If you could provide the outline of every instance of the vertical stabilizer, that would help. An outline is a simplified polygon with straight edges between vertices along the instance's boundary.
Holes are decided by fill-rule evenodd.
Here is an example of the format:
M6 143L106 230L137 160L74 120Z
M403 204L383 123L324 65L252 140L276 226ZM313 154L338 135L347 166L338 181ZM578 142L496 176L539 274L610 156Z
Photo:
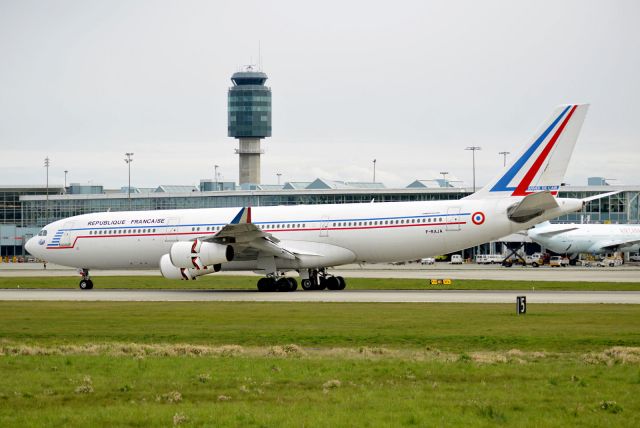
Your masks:
M500 198L512 196L525 196L532 193L543 191L548 191L556 196L562 182L589 105L585 104L559 105L538 130L532 139L504 170L487 185L467 198L471 199L486 198Z

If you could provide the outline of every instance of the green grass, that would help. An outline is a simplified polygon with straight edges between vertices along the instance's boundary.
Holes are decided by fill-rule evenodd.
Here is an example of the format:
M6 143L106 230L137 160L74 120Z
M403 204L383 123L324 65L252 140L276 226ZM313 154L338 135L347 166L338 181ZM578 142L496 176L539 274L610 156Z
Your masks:
M525 350L565 352L599 350L612 346L640 346L640 307L636 305L529 305L526 316L515 315L515 304L449 304L391 303L387 304L333 303L157 302L0 302L0 337L12 341L43 344L113 342L221 344L236 344L246 346L266 346L291 343L311 347L379 346L401 348L433 347L448 351L521 349Z
M515 305L493 304L414 304L163 302L0 302L0 426L172 426L175 420L184 426L484 426L507 425L532 426L638 426L640 416L640 308L636 305L529 305L527 316L515 316Z
M484 426L507 425L530 426L637 426L640 404L637 394L640 383L638 367L633 365L593 366L568 361L543 361L525 364L479 364L463 361L448 363L428 361L376 360L335 360L319 358L229 357L147 357L143 358L92 356L0 357L0 426L171 426L177 414L187 419L182 426L322 426Z
M430 285L426 272L425 279L361 278L347 278L348 284L347 288L355 290L364 289L430 289L517 290L531 290L534 286L535 290L596 290L619 291L640 290L640 282L635 283L550 281L509 281L487 280L454 280L452 285ZM226 276L210 275L188 282L167 280L161 277L145 276L118 276L94 277L95 289L235 289L256 290L257 276ZM0 277L0 289L29 288L35 288L78 289L79 276L68 277Z

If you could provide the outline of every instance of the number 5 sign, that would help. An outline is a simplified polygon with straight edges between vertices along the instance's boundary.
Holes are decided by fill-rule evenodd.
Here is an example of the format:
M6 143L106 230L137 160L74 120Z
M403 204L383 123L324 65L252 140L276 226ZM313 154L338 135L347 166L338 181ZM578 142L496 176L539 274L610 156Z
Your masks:
M518 315L522 314L526 314L526 296L517 296L516 305L517 313Z

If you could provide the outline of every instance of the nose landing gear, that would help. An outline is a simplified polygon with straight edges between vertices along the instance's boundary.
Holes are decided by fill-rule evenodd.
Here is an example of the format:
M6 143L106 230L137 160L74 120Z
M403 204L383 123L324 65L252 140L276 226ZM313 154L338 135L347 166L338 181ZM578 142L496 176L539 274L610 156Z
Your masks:
M89 290L93 288L93 283L89 275L89 269L82 269L79 271L82 276L82 278L79 283L79 285L80 289L85 290Z

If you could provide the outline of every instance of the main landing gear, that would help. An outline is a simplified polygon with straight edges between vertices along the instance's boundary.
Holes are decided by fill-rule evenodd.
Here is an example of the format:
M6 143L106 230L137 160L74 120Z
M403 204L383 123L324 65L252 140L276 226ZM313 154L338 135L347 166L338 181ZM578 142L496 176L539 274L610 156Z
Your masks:
M269 292L278 291L283 292L294 291L298 288L298 284L295 278L282 276L278 278L274 276L268 276L258 280L257 285L258 291L263 292Z
M339 276L328 275L325 268L320 269L311 269L300 272L301 276L301 285L304 291L317 290L342 290L346 287L346 283L343 277ZM278 277L273 274L258 280L257 287L260 292L269 292L278 291L282 292L289 291L295 291L298 286L297 282L294 278L282 276Z
M79 285L80 289L85 290L89 290L93 288L93 283L89 275L89 270L87 269L82 269L79 271L82 276L82 279L80 280Z

